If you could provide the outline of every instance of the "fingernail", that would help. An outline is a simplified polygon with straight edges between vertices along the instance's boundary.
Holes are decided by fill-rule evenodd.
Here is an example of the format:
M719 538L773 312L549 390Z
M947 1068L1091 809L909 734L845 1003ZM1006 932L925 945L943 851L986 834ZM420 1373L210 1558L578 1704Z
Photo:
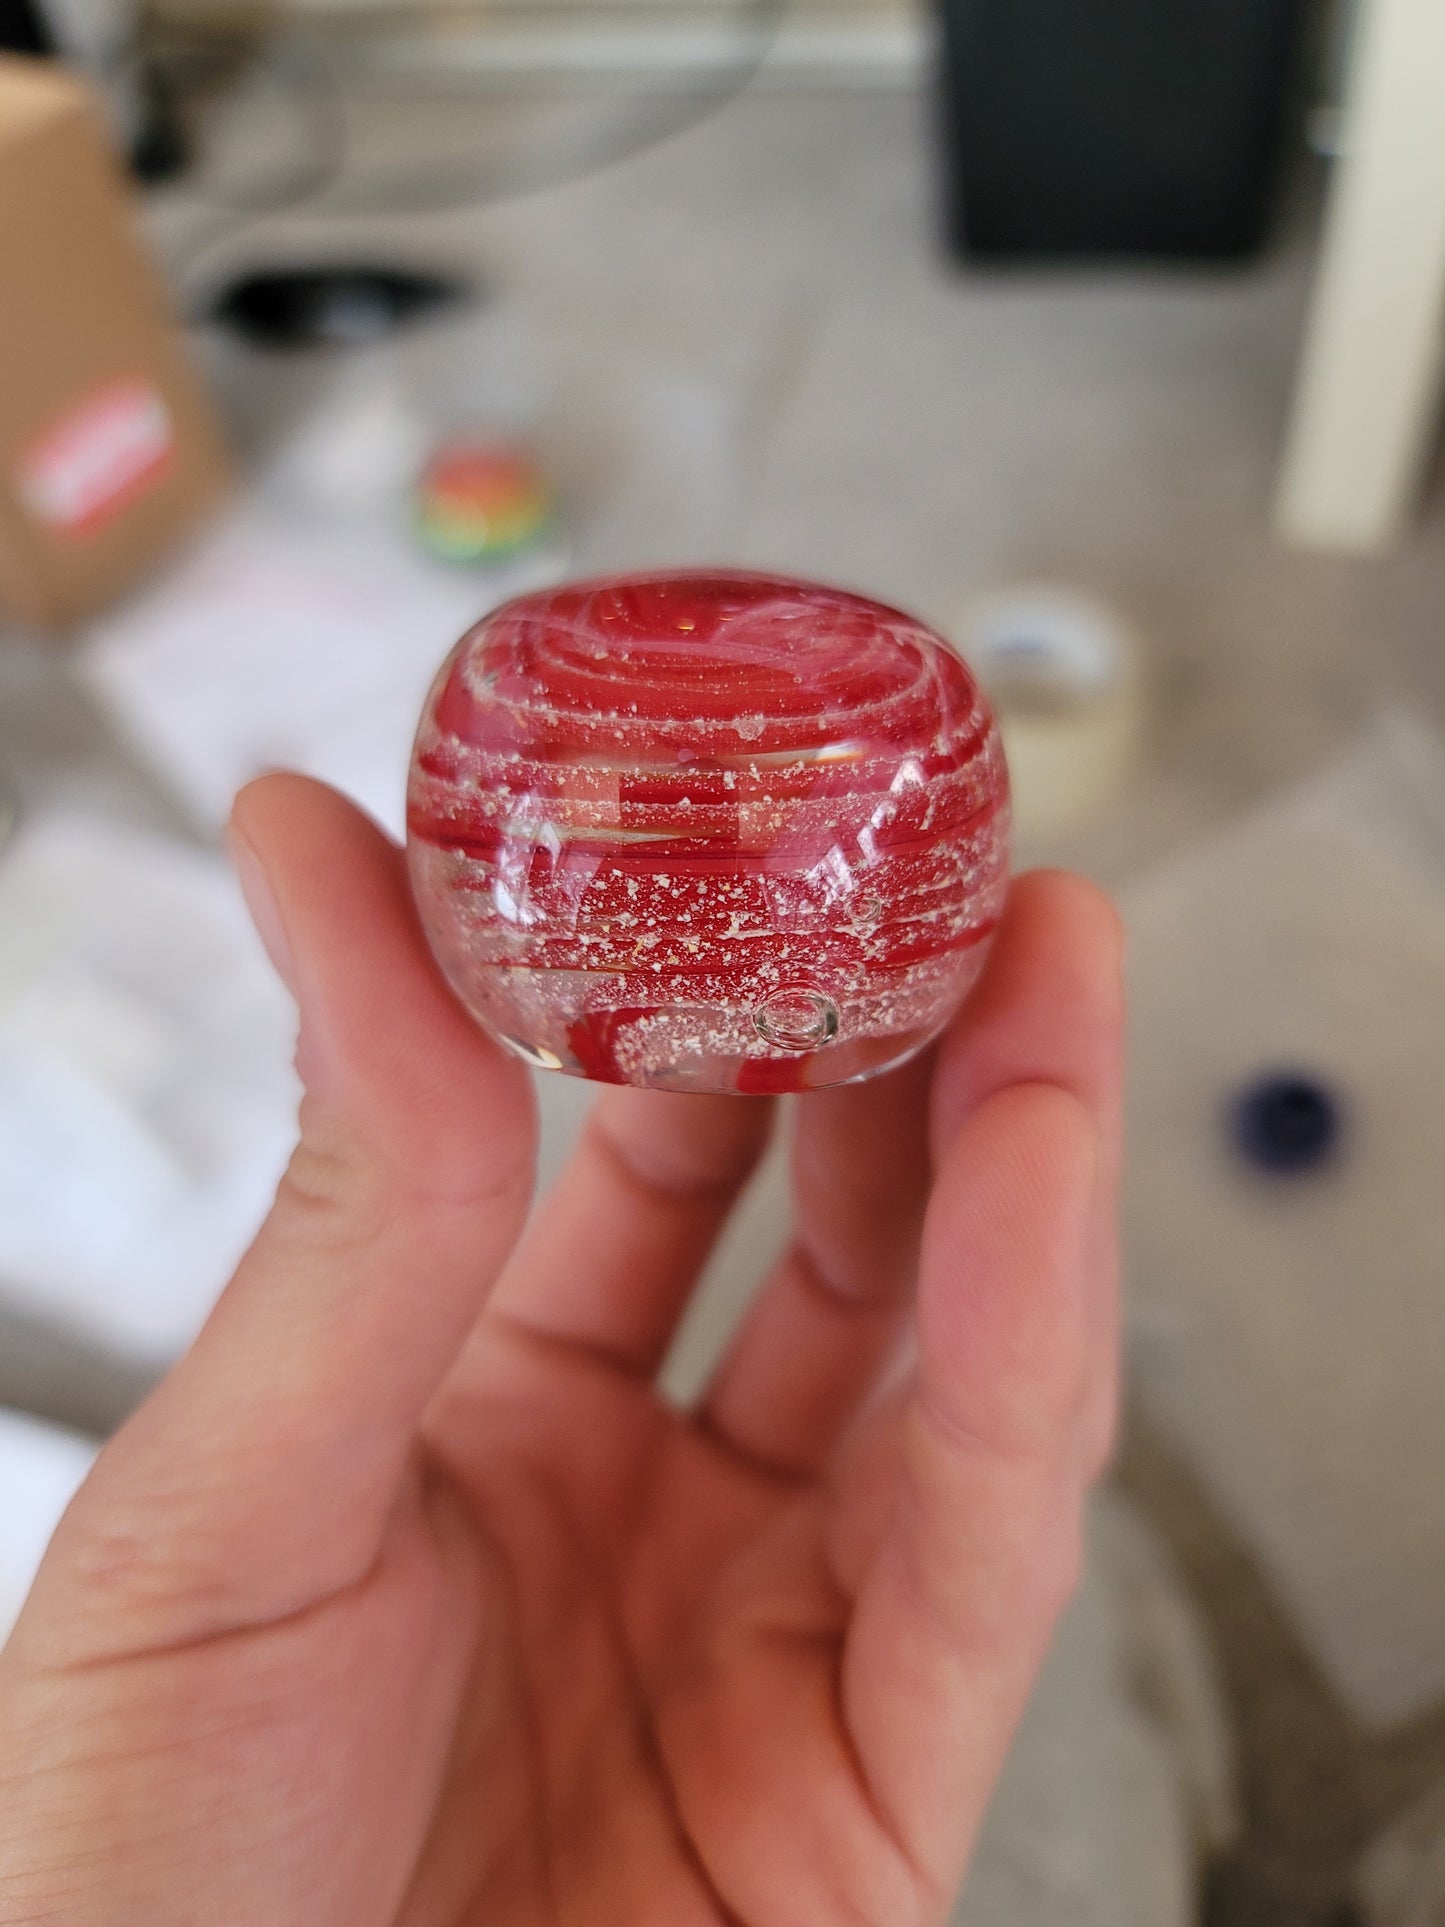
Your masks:
M268 875L258 853L244 834L233 825L227 832L232 860L249 913L274 969L294 996L295 988L292 953Z

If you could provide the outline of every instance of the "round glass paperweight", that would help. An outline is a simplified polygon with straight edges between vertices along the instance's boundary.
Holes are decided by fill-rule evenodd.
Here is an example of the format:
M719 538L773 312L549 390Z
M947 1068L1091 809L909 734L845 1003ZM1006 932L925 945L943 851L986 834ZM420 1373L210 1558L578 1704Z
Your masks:
M997 728L970 670L940 637L908 615L842 590L760 573L663 572L572 584L517 598L485 617L460 640L435 679L418 728L408 789L408 861L421 920L447 980L474 1019L530 1064L602 1081L693 1092L785 1093L853 1081L890 1069L928 1045L951 1019L979 973L1007 888L1008 784Z

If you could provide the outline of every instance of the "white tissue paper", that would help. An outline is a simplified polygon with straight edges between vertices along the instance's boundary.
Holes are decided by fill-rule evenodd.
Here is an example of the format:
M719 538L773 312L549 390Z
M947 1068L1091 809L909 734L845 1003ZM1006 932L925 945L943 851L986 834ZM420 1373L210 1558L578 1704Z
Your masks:
M10 1633L56 1525L93 1461L95 1448L88 1440L12 1412L0 1410L0 1645Z
M401 830L405 777L412 734L431 678L451 646L489 604L474 579L407 552L401 540L372 540L367 530L321 531L244 511L152 592L96 626L78 658L79 674L135 749L207 827L224 824L237 788L267 768L296 768L335 784L397 834Z
M25 825L0 859L0 1301L8 1300L128 1357L163 1361L189 1342L264 1213L293 1141L297 1088L291 1065L295 1016L251 929L235 879L219 856L101 821L57 816Z

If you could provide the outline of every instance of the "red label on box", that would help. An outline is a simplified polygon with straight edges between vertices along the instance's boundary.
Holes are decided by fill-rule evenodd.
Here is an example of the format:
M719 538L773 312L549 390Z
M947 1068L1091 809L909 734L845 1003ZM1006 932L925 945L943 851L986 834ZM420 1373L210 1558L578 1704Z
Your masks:
M120 512L163 473L174 453L174 436L169 410L159 390L145 378L120 378L96 388L23 447L15 464L21 498L34 518L49 529L71 535L88 534Z

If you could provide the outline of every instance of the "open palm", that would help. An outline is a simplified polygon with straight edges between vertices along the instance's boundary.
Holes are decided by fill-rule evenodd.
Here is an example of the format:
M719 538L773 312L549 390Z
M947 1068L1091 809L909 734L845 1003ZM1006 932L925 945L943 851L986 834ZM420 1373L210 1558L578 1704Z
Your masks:
M196 1346L105 1452L63 1525L0 1669L0 1922L295 1927L561 1926L911 1927L941 1920L1076 1562L1081 1495L1107 1449L1114 1395L1112 1192L1117 1149L1118 957L1113 915L1088 886L1055 875L1017 884L985 978L937 1058L796 1107L793 1232L695 1412L676 1413L655 1394L655 1376L709 1249L766 1141L766 1102L604 1092L564 1178L527 1222L535 1128L526 1074L472 1030L439 981L412 919L398 852L336 796L298 778L269 778L240 799L236 847L265 935L302 1008L303 1136L274 1211Z

